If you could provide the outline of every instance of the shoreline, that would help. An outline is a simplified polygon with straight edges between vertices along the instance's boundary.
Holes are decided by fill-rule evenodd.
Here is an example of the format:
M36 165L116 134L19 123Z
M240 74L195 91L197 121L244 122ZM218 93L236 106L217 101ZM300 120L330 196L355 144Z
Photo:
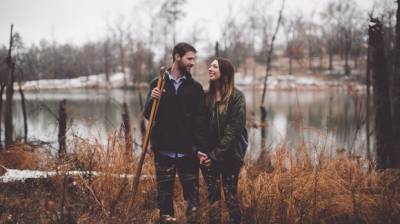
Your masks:
M65 90L71 89L76 90L82 90L86 89L91 90L128 89L147 89L150 83L146 82L134 82L130 81L125 84L124 79L124 74L120 73L116 73L111 75L110 74L109 82L106 81L104 74L81 77L70 79L53 79L29 81L22 83L22 89L29 92L42 91ZM274 91L323 91L328 89L331 90L343 90L353 92L361 92L366 91L366 85L359 81L342 78L328 79L309 76L277 75L275 76L269 76L267 84L267 90ZM250 90L248 89L263 90L263 82L250 80L251 76L239 76L235 84L241 89ZM15 83L14 89L18 89L18 83Z

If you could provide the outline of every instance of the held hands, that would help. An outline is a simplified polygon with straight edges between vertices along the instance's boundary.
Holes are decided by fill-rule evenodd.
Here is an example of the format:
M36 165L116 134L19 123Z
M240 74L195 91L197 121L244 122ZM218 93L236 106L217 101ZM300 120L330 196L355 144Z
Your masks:
M161 92L159 88L157 87L156 87L152 89L151 93L151 97L154 99L160 99L161 97ZM165 92L165 89L163 89L163 92Z
M212 164L212 162L210 158L208 158L208 156L206 154L199 151L198 151L197 155L199 160L200 160L200 165L202 165L206 167L210 167Z

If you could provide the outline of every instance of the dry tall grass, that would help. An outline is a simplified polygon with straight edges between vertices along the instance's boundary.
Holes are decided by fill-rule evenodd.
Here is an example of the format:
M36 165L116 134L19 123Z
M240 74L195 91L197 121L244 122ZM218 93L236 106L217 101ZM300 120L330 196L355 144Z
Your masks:
M271 157L274 169L270 172L261 172L259 167L247 166L243 170L240 182L240 189L242 201L242 206L245 216L245 223L400 223L400 170L368 171L369 162L357 157L352 158L344 155L335 159L327 159L323 154L319 155L315 166L306 154L301 161L284 147L278 149Z
M282 145L256 163L243 166L239 183L239 194L243 216L243 223L400 223L400 170L369 171L369 162L357 157L341 156L330 160L321 153L317 156L317 160L313 161L305 149L301 150L301 156L295 155L286 146ZM74 152L57 164L52 169L58 169L60 176L43 180L29 180L24 183L0 183L0 223L6 223L129 223L154 223L158 216L154 175L153 158L148 154L143 172L146 177L141 180L136 198L131 198L132 176L124 174L133 174L135 168L134 155L126 153L123 139L117 136L110 136L107 146L77 138L68 145ZM176 186L175 205L176 215L180 223L185 223L184 204L179 183L177 181ZM207 210L211 209L206 202L206 192L201 179L201 199L203 205L195 220L199 223L207 223ZM64 174L67 170L77 170L85 171L84 175L72 177ZM223 220L227 221L226 208L222 207ZM92 171L102 173L95 176ZM133 206L127 206L131 201Z

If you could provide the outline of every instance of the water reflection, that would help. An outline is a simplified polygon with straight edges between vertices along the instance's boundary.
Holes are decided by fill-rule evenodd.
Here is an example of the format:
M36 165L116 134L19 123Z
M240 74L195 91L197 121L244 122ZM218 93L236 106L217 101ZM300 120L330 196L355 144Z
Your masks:
M267 121L268 125L267 145L272 149L283 142L291 148L297 149L300 144L306 144L308 149L323 150L327 150L330 155L334 156L337 151L350 151L364 156L366 152L365 121L365 95L361 94L350 95L347 93L339 91L296 92L278 91L271 91L267 93L266 102L268 113ZM253 109L258 114L258 106L260 102L260 93L253 94L253 90L245 92L249 110ZM251 142L256 143L251 145L252 155L256 158L259 152L260 133L254 133L251 136ZM259 121L258 115L254 120Z
M365 126L362 122L365 116L365 108L359 105L364 105L365 95L350 95L341 91L303 92L272 91L267 93L266 103L268 111L268 125L267 144L270 149L283 142L294 148L303 143L307 144L312 148L329 150L329 154L335 155L337 149L351 151L365 155ZM56 147L58 128L56 120L59 103L63 98L67 99L67 107L70 125L68 133L84 137L95 138L106 144L108 135L119 129L121 123L122 103L126 102L129 108L135 140L140 143L139 123L138 119L140 113L139 92L131 90L69 90L67 91L53 91L31 92L26 93L27 102L29 139L38 139L52 143ZM250 90L244 90L247 102L249 120L253 119L259 123L259 114L260 92L254 92ZM23 136L23 121L20 102L16 93L17 100L14 105L15 132L16 136ZM250 149L252 157L257 157L260 150L260 134L258 129L250 128ZM145 98L146 90L142 90L142 94ZM252 112L256 113L255 117L251 117Z

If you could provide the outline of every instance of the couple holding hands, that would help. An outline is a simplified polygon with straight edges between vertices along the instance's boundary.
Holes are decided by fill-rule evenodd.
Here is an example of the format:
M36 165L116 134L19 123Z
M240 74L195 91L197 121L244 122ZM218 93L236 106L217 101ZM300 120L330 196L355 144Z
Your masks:
M154 153L157 188L157 199L160 212L160 223L175 223L173 201L175 178L177 173L181 184L186 207L186 214L189 220L197 210L199 205L199 170L201 170L207 187L209 204L215 204L221 199L221 183L229 213L230 223L240 223L241 215L237 193L237 189L240 169L243 164L244 156L247 145L247 133L245 128L246 118L246 108L244 94L234 87L234 67L229 60L222 58L217 58L213 60L208 69L209 81L209 89L204 93L202 85L193 79L190 72L195 63L196 49L188 43L178 43L174 48L172 53L173 61L172 67L165 72L165 85L163 91L156 87L158 77L151 82L144 113L146 118L149 118L152 100L156 98L160 100L158 112L150 137L151 146ZM210 209L209 216L211 223L220 222L220 215L217 210Z

